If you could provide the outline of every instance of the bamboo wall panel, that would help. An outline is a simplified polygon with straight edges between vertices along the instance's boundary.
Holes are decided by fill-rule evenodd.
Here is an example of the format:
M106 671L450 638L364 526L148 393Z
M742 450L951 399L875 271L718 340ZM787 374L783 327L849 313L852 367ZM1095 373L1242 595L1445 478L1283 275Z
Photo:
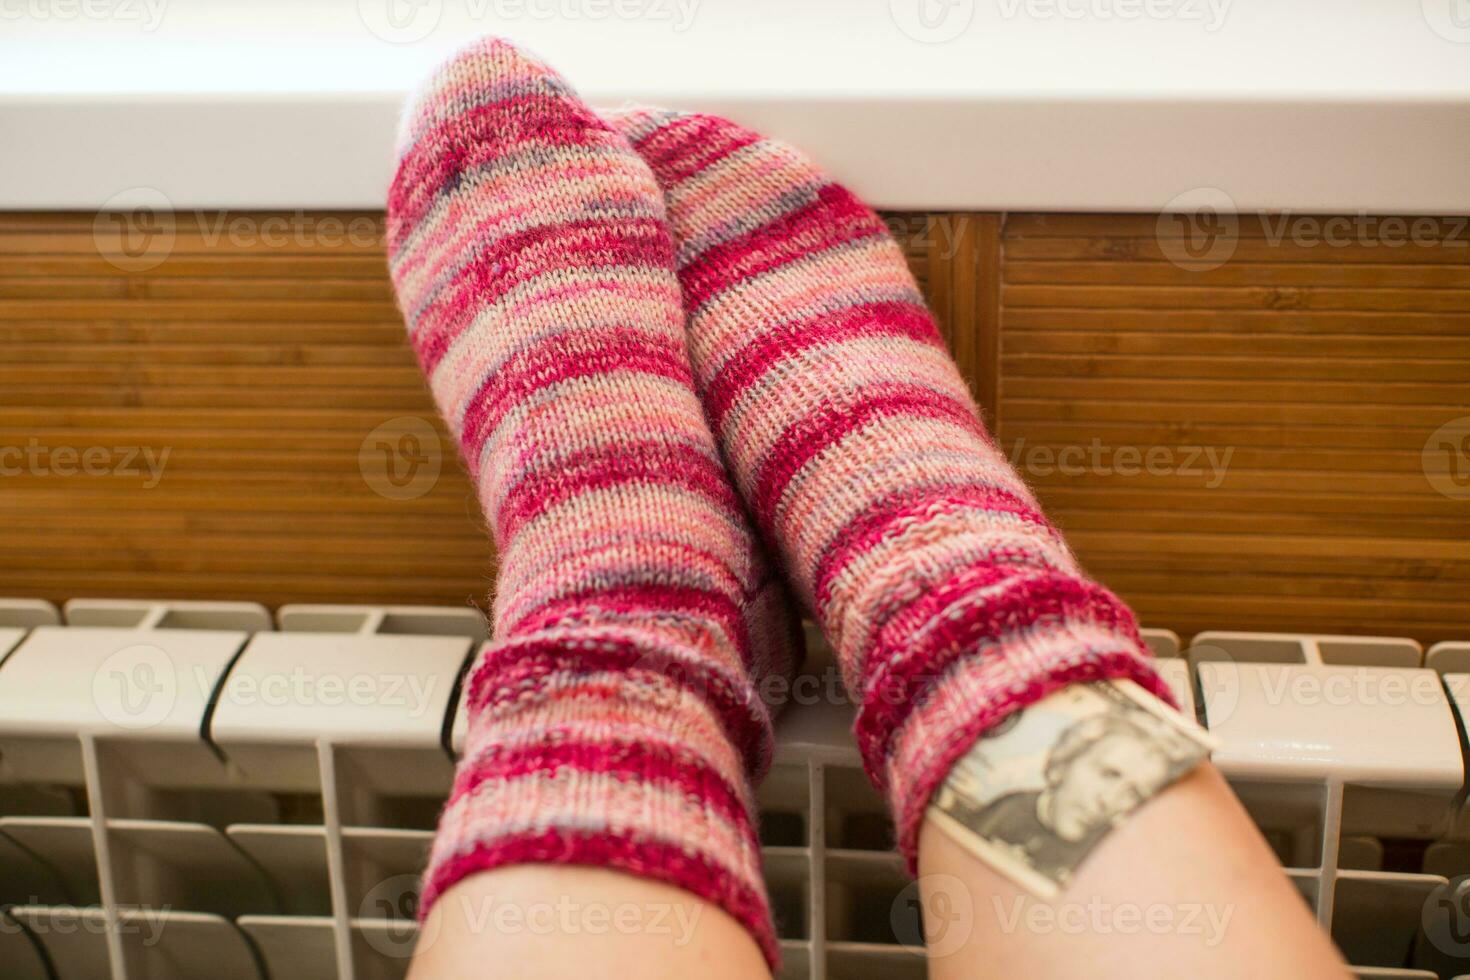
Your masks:
M1326 228L1327 218L1242 218L1225 247L1226 262L1194 261L1152 216L1009 215L1002 236L1000 438L1091 570L1130 600L1145 620L1187 633L1210 627L1402 634L1427 640L1470 635L1470 442L1427 445L1438 431L1470 438L1470 234L1463 220L1366 221ZM1123 447L1156 452L1154 468L1115 464ZM1054 459L1067 446L1087 458L1063 472ZM1224 467L1185 457L1212 450Z
M0 522L0 595L40 596L59 602L79 595L249 599L273 605L289 602L483 603L493 581L492 553L473 492L417 370L387 279L379 215L180 214L165 231L171 244L160 262L141 233L129 248L97 233L91 215L0 215ZM918 276L941 309L947 336L959 336L966 369L974 372L981 352L968 338L994 337L993 275L996 216L907 216L891 219ZM990 306L976 306L976 283L990 283ZM94 473L83 472L79 461L92 449Z
M1450 454L1423 453L1431 433L1470 413L1470 256L1452 222L1434 222L1434 241L1384 248L1363 234L1347 246L1306 245L1244 221L1228 262L1204 271L1176 266L1177 250L1148 216L938 214L889 217L961 367L1000 437L1091 570L1137 605L1147 622L1188 632L1211 627L1401 633L1428 639L1470 635L1470 469L1464 495L1436 491ZM165 258L151 263L115 253L87 215L0 214L0 522L0 595L232 598L266 602L484 602L494 563L472 491L407 348L385 273L379 215L231 215L177 214ZM1170 466L1130 468L1127 453L1172 452ZM1081 453L1082 468L1055 466L1061 452ZM1204 451L1229 459L1216 480Z

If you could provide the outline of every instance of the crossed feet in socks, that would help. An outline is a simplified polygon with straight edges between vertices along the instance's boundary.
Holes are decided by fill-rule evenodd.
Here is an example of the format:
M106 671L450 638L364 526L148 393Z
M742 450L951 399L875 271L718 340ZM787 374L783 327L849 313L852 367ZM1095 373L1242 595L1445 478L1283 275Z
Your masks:
M757 694L765 677L792 674L800 655L796 614L769 554L831 643L858 711L855 732L868 774L888 799L910 868L928 799L979 735L1061 685L1127 677L1168 700L1127 607L1087 577L987 432L896 245L871 210L797 151L716 117L640 109L599 117L549 68L500 40L484 40L455 56L424 88L408 117L388 205L390 268L415 351L474 480L500 554L491 643L468 677L469 736L426 872L422 910L467 874L514 863L558 862L604 866L676 885L722 907L748 928L772 964L777 950L762 883L751 788L772 754L771 711Z

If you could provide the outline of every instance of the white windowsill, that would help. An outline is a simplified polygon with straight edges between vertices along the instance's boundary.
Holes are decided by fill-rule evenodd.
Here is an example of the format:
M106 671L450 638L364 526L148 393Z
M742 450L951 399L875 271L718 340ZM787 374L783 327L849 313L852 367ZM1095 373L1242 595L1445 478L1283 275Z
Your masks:
M1470 26L1460 44L1432 28L1434 0L1387 4L1363 0L1224 0L1224 22L1210 30L1208 0L1060 0L1070 11L1145 8L1199 11L1199 16L1047 15L1047 0L416 0L422 21L407 21L409 36L432 24L422 39L391 44L372 33L388 0L214 0L0 0L0 208L93 208L139 186L158 190L176 207L378 208L391 173L393 139L402 98L440 57L476 33L501 33L544 54L596 105L634 100L718 112L801 145L878 206L901 208L1152 211L1192 188L1219 188L1242 210L1470 214ZM970 12L967 27L942 44L915 41L897 22L922 2L943 30ZM532 16L525 11L584 10L586 4L650 11L643 19ZM35 13L66 2L100 4L101 20ZM148 4L164 4L158 26L147 30ZM682 31L674 20L693 10Z

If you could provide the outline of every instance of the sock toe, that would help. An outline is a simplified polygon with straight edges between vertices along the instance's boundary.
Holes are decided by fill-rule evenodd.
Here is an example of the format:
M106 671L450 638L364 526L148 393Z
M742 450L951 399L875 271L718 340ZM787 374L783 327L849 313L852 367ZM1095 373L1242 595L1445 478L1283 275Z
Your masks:
M438 65L405 106L397 139L397 155L400 159L429 132L457 116L481 106L498 102L513 94L565 100L574 109L577 100L571 86L554 70L534 56L497 37L487 36L465 45Z
M640 209L663 218L662 199L649 171L622 136L590 109L560 75L533 56L497 38L485 38L463 48L439 67L412 99L400 133L397 168L388 193L390 248L394 229L417 224L440 199L453 196L466 184L494 184L495 193L511 193L528 187L522 176L560 161L569 182L582 177L582 195L595 178L600 202L641 198ZM630 186L608 192L607 179Z

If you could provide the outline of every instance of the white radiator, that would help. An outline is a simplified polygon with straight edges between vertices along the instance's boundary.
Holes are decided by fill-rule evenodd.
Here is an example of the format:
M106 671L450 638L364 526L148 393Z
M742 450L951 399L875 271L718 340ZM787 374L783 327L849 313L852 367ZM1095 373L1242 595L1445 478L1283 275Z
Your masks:
M459 678L486 634L474 609L287 606L274 619L257 604L80 600L68 604L64 618L45 602L0 600L0 972L16 980L234 980L398 977L415 942L414 888L463 733ZM1470 976L1470 902L1453 879L1470 873L1470 813L1465 810L1462 709L1470 706L1470 643L1442 643L1426 652L1410 639L1202 633L1183 657L1173 633L1148 631L1176 693L1223 741L1216 759L1286 866L1286 872L1364 978ZM923 977L916 911L881 802L862 776L829 654L812 633L813 672L792 689L797 704L782 718L776 765L759 791L766 870L789 978Z

